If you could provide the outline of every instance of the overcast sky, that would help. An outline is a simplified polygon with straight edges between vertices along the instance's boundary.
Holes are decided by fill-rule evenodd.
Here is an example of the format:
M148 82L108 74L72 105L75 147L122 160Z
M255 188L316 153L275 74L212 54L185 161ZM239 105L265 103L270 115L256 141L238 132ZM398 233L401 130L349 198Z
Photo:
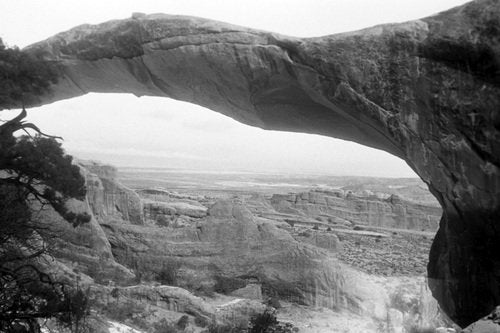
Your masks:
M207 169L311 173L397 177L411 177L415 175L405 162L384 152L341 140L313 135L267 131L247 126L212 111L193 105L164 98L141 97L119 94L90 94L85 96L29 110L29 117L46 132L65 137L63 145L69 153L81 158L98 160L120 166L144 166ZM94 24L109 20L130 17L132 12L177 14L199 16L264 30L302 37L317 36L358 29L382 23L401 22L430 15L467 2L462 0L227 0L117 0L81 1L57 0L0 0L0 37L9 45L25 46L84 23ZM2 111L0 118L7 118L14 113Z

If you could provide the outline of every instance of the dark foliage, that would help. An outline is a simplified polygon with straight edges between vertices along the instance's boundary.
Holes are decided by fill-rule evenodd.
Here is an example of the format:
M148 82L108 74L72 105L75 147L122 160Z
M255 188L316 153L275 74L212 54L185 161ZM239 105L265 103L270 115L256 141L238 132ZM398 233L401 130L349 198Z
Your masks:
M208 326L209 324L209 320L203 316L197 315L194 320L195 325L203 328Z
M22 112L16 117L0 124L0 323L0 332L40 332L39 319L55 319L58 324L67 328L74 332L81 332L81 323L88 313L88 299L82 290L73 288L57 281L45 271L50 264L46 241L52 237L58 237L50 229L50 225L42 224L36 221L37 213L49 206L70 223L77 226L90 220L89 214L77 214L67 209L66 202L71 198L82 199L85 195L84 180L76 166L72 165L72 158L64 153L60 144L53 137L43 134L37 126L24 120L27 114L23 106ZM7 49L0 40L0 107L22 105L34 96L44 93L56 79L56 73L40 59L16 49ZM21 137L16 136L21 130L28 134ZM35 131L35 137L29 134L27 129Z
M244 279L228 277L220 276L216 276L215 278L216 282L214 286L214 291L218 293L224 294L228 294L238 289L245 287L247 283Z
M111 306L106 307L104 310L105 315L110 318L119 322L125 322L133 319L138 315L144 313L145 311L144 307L133 300L128 299L125 301L118 301Z
M181 330L185 330L189 323L189 317L186 315L184 315L177 321L176 326L177 328Z
M207 329L209 333L244 333L248 332L248 323L245 321L241 321L236 323L230 324L218 324L214 322L213 322L209 325Z
M70 198L84 199L85 193L85 182L79 171L78 167L72 164L72 157L64 154L60 144L54 139L38 135L34 137L24 136L20 138L8 137L4 140L2 129L7 123L0 127L0 169L4 173L0 180L0 185L8 194L4 194L3 198L8 205L15 205L19 206L26 205L33 200L38 200L43 206L48 204L64 218L75 226L89 221L90 217L84 214L76 214L68 210L65 205L66 201ZM27 214L18 210L9 209L10 213Z
M170 323L164 318L163 317L160 321L153 324L153 332L156 333L177 333L178 331L174 325Z
M169 259L164 262L161 269L157 274L155 279L163 285L167 285L176 286L177 284L178 274L179 268L180 270L181 265L178 261L171 259Z
M266 311L261 314L258 314L251 318L250 323L250 327L249 332L252 333L265 333L269 331L275 326L279 323L278 322L275 315L270 311Z
M267 310L262 313L256 315L251 318L249 324L248 333L290 333L294 332L293 325L289 323L282 323L278 321L274 312L270 310Z
M49 91L50 85L57 82L58 77L57 70L54 65L45 61L39 56L23 52L17 48L7 48L0 38L0 108L19 107L37 100L36 97Z
M267 302L267 305L272 307L276 309L278 309L282 307L278 297L274 296L275 297L270 297Z

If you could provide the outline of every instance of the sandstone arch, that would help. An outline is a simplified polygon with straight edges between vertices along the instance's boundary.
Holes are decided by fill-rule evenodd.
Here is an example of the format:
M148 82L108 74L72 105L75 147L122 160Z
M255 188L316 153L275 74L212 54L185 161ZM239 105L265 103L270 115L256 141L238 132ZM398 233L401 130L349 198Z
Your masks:
M460 325L465 325L488 313L500 300L500 2L493 0L478 0L433 16L408 23L379 26L355 32L314 38L299 39L198 18L163 15L134 15L131 19L107 22L96 26L83 25L33 45L27 49L59 63L63 76L50 95L42 98L40 104L93 92L118 92L169 97L198 104L225 114L245 123L263 128L314 133L350 140L387 151L406 160L428 185L443 207L444 215L431 251L428 272L433 293L448 314Z

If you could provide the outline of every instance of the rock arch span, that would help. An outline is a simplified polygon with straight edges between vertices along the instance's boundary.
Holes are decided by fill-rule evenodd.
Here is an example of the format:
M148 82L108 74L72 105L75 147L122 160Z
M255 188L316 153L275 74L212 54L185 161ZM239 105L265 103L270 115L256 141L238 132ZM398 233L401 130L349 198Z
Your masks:
M41 104L94 92L115 92L168 97L194 103L225 114L247 124L269 129L315 133L349 140L384 150L404 159L428 185L443 207L444 214L430 254L428 272L431 289L445 311L460 325L466 325L486 314L500 302L500 3L496 0L478 0L430 17L400 24L383 25L359 31L314 38L297 38L191 17L134 14L130 19L107 22L99 25L83 25L26 48L60 64L62 78L50 94L40 99Z

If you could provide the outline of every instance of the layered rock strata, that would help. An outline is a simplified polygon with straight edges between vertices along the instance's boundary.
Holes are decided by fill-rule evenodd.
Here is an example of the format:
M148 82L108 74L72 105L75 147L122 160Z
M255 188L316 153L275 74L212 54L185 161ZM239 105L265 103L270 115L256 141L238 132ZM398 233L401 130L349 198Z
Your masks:
M363 313L372 315L374 310L380 316L384 316L385 302L384 296L374 286L365 288L359 274L344 266L326 251L296 241L285 231L274 226L274 222L256 219L244 206L228 202L218 202L209 210L207 218L181 228L163 228L111 223L104 227L116 258L121 263L129 267L137 267L136 272L151 273L153 278L161 280L166 272L166 283L179 285L184 288L201 292L208 290L230 292L254 283L262 285L268 296L275 295L282 299L306 305L320 306L330 308L344 308L355 313Z
M401 330L412 326L440 325L444 322L439 309L425 287L423 279L407 277L390 279L371 276L340 263L336 258L342 246L335 234L316 231L298 241L291 236L290 224L255 216L238 200L216 202L199 217L191 209L175 211L179 218L187 216L186 223L165 225L146 218L143 224L134 223L134 214L116 216L116 210L101 209L111 203L112 208L124 199L115 192L126 193L131 191L118 182L113 168L86 163L89 169L83 169L87 182L108 181L112 184L103 188L99 195L89 190L87 202L71 202L72 210L88 212L92 217L91 222L75 229L62 220L55 221L53 215L44 218L56 227L67 227L58 239L56 257L76 274L83 272L94 278L91 293L95 307L110 318L121 317L128 312L132 324L149 327L162 319L175 323L187 315L190 325L198 326L201 322L232 323L248 320L249 316L264 311L263 303L272 299L287 303L291 310L301 304L311 311L316 307L333 309L336 313L362 318L369 324L369 331L375 331L380 325ZM202 207L191 197L162 194L153 201L150 196L145 202L181 207L187 203L194 207ZM132 208L141 206L141 200L133 196L127 196L124 205L130 204ZM214 298L214 291L225 294L223 301ZM125 287L119 285L132 283L137 285ZM131 211L127 206L120 211ZM151 210L144 205L144 212ZM193 292L204 297L193 296Z
M452 318L462 325L466 325L490 312L500 301L500 248L498 223L500 214L500 2L493 0L477 0L439 14L411 22L378 26L360 31L313 38L294 38L198 18L164 15L135 15L130 19L112 21L97 25L83 25L31 46L29 50L59 64L62 77L50 96L42 97L40 104L93 92L110 92L169 97L198 104L225 114L245 123L262 128L313 133L349 140L384 150L404 159L429 186L445 211L431 251L428 272L434 294Z
M302 193L285 195L275 194L270 200L272 207L279 212L314 218L322 221L391 228L397 228L409 230L435 231L438 227L442 212L440 208L405 201L394 195L384 199L380 199L374 196L370 197L357 195L340 191L311 191Z

